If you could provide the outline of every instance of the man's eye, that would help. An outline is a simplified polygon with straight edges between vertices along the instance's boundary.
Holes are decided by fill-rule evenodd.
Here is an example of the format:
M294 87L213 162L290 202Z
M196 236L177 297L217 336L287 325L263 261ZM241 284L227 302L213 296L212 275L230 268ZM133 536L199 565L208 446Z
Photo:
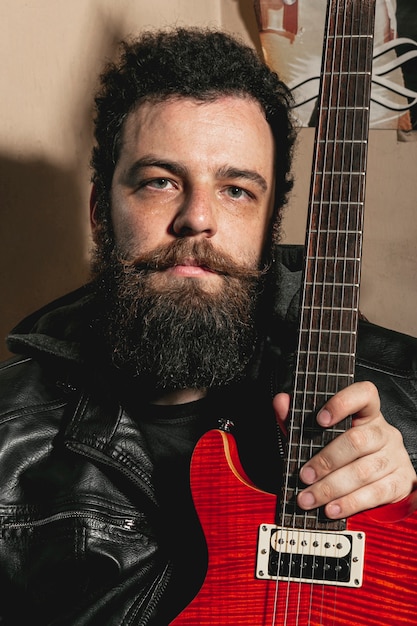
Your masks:
M227 192L230 197L234 199L239 199L243 197L249 197L249 193L240 187L236 186L231 186L227 188Z
M152 187L156 189L164 189L168 188L171 184L172 183L168 180L170 179L162 178L158 178L147 181L144 186L151 187Z

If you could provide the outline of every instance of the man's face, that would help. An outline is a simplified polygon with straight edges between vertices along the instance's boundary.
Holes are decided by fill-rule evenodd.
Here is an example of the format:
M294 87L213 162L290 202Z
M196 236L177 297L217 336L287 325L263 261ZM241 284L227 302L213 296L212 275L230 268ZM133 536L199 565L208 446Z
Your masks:
M258 297L262 284L259 271L273 213L274 185L274 144L271 131L258 105L253 100L237 97L226 97L202 104L190 99L174 99L157 104L144 103L129 115L124 126L120 155L114 174L111 193L111 214L115 243L110 260L98 232L95 273L98 287L107 304L102 309L103 332L111 351L114 364L140 377L155 389L199 389L226 384L243 374L254 350L257 332L255 320ZM95 222L93 209L92 216L93 228L101 228Z
M274 144L271 131L258 104L248 98L225 97L209 102L201 103L191 99L180 98L158 103L144 103L128 116L124 127L121 152L114 174L111 196L112 218L116 245L125 258L132 259L181 239L190 244L205 240L210 242L214 250L227 253L235 262L246 267L258 268L272 215L274 191ZM204 291L217 292L222 284L218 274L199 264L199 259L191 256L180 264L157 273L153 277L154 285L171 285L186 280L197 280Z

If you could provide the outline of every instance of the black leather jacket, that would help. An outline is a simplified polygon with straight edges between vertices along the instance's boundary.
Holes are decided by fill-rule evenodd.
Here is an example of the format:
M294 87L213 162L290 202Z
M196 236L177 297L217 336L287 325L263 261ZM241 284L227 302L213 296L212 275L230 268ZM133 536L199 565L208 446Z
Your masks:
M93 299L88 288L83 288L24 320L9 337L9 347L20 355L3 364L0 373L0 589L0 622L6 626L20 626L25 623L42 626L117 626L161 624L154 611L164 597L170 578L171 564L160 552L155 533L158 506L152 481L152 465L139 424L123 409L116 392L103 381L83 354L92 350L90 341ZM401 430L412 461L417 465L417 340L363 322L360 328L356 374L358 380L370 379L379 387L384 416ZM290 250L284 266L280 268L281 291L275 309L281 325L292 327L299 283L299 269Z

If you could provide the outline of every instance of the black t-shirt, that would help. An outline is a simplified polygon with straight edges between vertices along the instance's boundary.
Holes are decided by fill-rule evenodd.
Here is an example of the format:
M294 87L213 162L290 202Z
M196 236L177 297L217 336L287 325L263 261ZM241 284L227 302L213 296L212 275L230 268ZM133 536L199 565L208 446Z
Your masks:
M190 488L190 463L193 450L200 437L210 429L218 427L218 418L211 403L207 398L199 401L178 405L152 405L142 408L140 422L155 467L154 482L161 510L159 534L159 541L174 565L173 573L165 605L176 614L191 601L203 582L207 564L205 541L193 505Z

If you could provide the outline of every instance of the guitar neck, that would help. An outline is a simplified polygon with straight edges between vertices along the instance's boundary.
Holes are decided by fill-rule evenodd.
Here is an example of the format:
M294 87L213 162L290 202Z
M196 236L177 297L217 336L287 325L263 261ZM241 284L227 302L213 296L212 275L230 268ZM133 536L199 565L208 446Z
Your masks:
M315 414L330 396L353 382L358 315L364 203L372 66L375 0L330 0L326 20L318 118L316 132L306 242L306 253L299 327L299 341L296 358L292 412L281 511L281 523L286 526L307 527L321 527L317 515L309 515L297 509L295 500L299 487L297 478L300 467L314 454L348 426L348 422L337 428L319 432L315 424ZM340 523L333 523L333 528L340 528ZM323 523L329 529L329 522Z

